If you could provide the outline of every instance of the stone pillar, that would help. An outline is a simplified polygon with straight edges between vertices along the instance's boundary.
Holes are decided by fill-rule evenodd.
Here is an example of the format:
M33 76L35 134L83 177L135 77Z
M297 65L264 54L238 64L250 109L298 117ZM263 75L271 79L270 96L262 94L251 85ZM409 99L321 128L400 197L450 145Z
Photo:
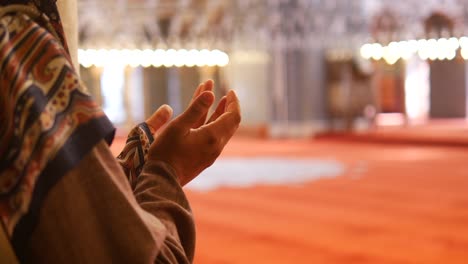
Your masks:
M199 71L194 67L182 67L178 68L180 79L180 87L181 105L184 110L189 104L193 96L195 90L202 81L200 78Z
M169 104L168 90L167 87L168 87L167 82L168 84L167 68L162 67L154 68L156 67L143 68L143 80L144 108L145 118L149 117L153 112L163 104Z
M274 87L270 86L270 78L275 78L275 75L268 71L269 61L269 57L267 53L258 51L254 52L242 51L235 51L230 54L231 63L227 67L222 68L220 76L226 83L220 87L223 93L230 89L235 90L239 98L242 112L242 126L264 126L270 122L271 101L273 97Z
M465 118L467 110L467 90L466 69L466 65L464 61L453 60L455 61L433 61L430 65L430 118Z
M272 77L269 81L273 96L272 95L273 114L271 128L272 136L299 137L308 136L317 131L325 129L326 125L326 101L324 73L325 64L323 57L323 53L321 49L283 49L273 50L273 58L271 63Z
M144 121L145 119L144 107L143 84L143 79L144 67L135 67L137 68L127 66L124 70L124 103L124 107L127 114L126 116L125 127L127 129L132 129L135 125Z

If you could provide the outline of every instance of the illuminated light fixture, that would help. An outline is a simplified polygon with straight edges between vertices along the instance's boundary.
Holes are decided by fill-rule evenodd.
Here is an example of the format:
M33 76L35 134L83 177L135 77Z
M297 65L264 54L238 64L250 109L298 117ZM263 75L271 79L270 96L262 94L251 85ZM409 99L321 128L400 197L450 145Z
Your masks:
M91 59L90 59L88 50L80 50L82 49L78 50L78 56L80 59L80 63L83 67L87 68L92 66L93 64Z
M462 59L468 60L468 47L463 47L461 50L461 56L464 58Z
M152 66L157 67L161 67L163 64L163 59L165 56L165 50L161 49L158 49L154 51L152 57Z
M170 49L168 50L167 50L164 57L163 58L163 65L166 67L170 67L174 66L176 61L177 51L174 49Z
M126 49L119 51L119 63L126 65L129 65L131 60L132 60L132 54L131 50Z
M203 50L200 50L197 60L196 65L200 67L207 65L209 64L207 63L210 58L210 51L206 49L201 49Z
M398 47L401 51L400 55L402 59L406 60L410 58L413 54L413 52L411 49L411 47L409 41L402 41L398 43Z
M416 40L411 40L407 41L403 41L399 42L399 49L401 50L400 55L402 59L406 60L410 59L413 55L417 53L418 49L418 41Z
M127 65L131 67L138 67L141 63L141 50L129 50L131 51L127 54L129 55L127 61L128 62Z
M460 47L459 40L457 38L453 37L449 39L448 40L449 44L448 45L451 49L455 50L459 48Z
M468 47L468 37L461 37L459 40L459 46L462 48Z
M373 45L371 44L365 44L361 47L360 52L361 56L366 59L370 59L372 57L373 53Z
M420 48L418 52L418 56L419 56L421 60L427 60L429 58L430 54L429 54L430 52L428 48Z
M383 57L386 62L391 65L395 64L398 60L399 58L397 44L393 42L389 46L383 47Z
M114 65L118 64L123 65L127 65L131 67L139 67L137 66L147 67L151 66L155 67L159 67L163 66L168 67L181 67L185 66L190 67L197 66L201 67L206 66L216 66L223 67L228 65L230 61L229 57L225 52L218 50L211 50L204 49L199 51L194 49L188 51L184 49L177 50L173 49L165 50L159 49L153 50L149 49L141 50L136 49L132 50L125 49L121 50L114 49L110 50L100 49L101 50L90 49L84 50L79 48L78 53L78 57L80 64L84 67L89 67L94 66L99 67L103 67L107 65Z
M380 60L383 56L383 49L382 45L378 44L379 43L376 43L372 44L372 53L373 51L372 58L375 60Z
M106 59L106 55L107 55L105 50L101 49L99 50L91 50L89 55L93 60L93 65L97 67L101 67L104 66L104 60Z
M462 57L466 60L468 60L468 38L467 36L459 38L452 37L450 38L430 39L408 40L409 41L391 42L388 46L383 46L378 43L368 43L361 46L360 51L361 56L365 59L372 59L377 60L384 59L389 64L395 64L400 58L406 60L410 59L415 54L419 56L423 60L452 60L456 58L458 49L461 49Z
M221 67L224 67L228 65L229 63L229 56L224 52L220 51L219 56L219 60L217 65Z
M211 66L210 67L214 66L218 64L218 59L221 54L222 54L221 51L217 50L212 50L210 53L210 54L207 61L207 66Z
M153 50L146 49L141 53L140 58L140 63L142 67L148 67L152 65L153 55Z
M191 67L195 66L198 60L199 55L199 51L194 49L192 49L188 51L187 56L185 62L185 66L190 67Z
M427 42L427 46L429 53L429 59L432 60L436 60L438 57L440 50L438 50L437 45L437 40L433 39L429 39Z
M188 51L184 49L180 49L182 50L177 50L176 53L174 61L174 65L177 67L181 67L185 65L185 61L187 57Z
M445 60L445 59L449 60L453 60L456 56L456 51L459 47L459 44L458 39L454 38L446 39L442 38L437 41L438 43L437 49L439 52L438 59L441 60Z
M400 58L401 56L400 51L399 53L400 44L395 42L393 42L388 45L389 50L389 56L390 56L387 61L387 63L392 64L396 63Z
M446 55L446 59L449 60L453 60L456 56L456 49L455 49L448 51L448 53Z
M115 49L114 49L107 51L107 56L106 63L112 65L121 64L122 60L121 56L119 51Z

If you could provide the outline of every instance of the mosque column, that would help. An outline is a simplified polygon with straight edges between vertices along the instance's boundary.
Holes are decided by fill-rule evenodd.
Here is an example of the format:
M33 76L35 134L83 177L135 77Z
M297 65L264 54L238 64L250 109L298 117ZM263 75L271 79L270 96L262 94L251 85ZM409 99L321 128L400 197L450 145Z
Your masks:
M168 75L167 73L168 69L164 67L149 67L147 68L143 68L142 71L143 102L144 106L143 109L145 117L148 117L163 104L169 104L172 106L169 100L168 85Z
M430 66L430 109L429 113L431 118L465 118L467 111L467 97L466 62L461 58L448 61L433 61L429 62ZM440 38L454 35L456 19L442 12L433 12L424 22L424 26L426 33L426 37Z
M133 128L137 124L143 122L146 118L145 119L144 104L144 89L143 80L144 68L140 67L130 67L126 66L124 70L124 90L123 94L124 98L124 108L126 113L125 128L129 129Z
M201 81L199 70L194 67L181 67L176 69L179 71L180 99L182 108L185 109L189 104L193 96L194 91L198 86Z
M275 136L280 136L286 132L283 130L287 130L289 111L288 102L287 79L285 67L286 67L285 57L282 51L278 46L273 49L272 55L271 70L273 78L270 79L270 85L272 89L271 99L272 113L270 127L271 133Z
M430 118L465 118L467 111L467 94L466 65L463 60L454 60L450 61L434 61L430 63Z
M247 50L240 49L231 51L230 56L230 64L220 70L220 77L221 81L217 85L220 90L225 93L230 89L235 90L239 98L242 114L242 126L248 133L255 132L265 133L263 131L270 122L270 114L272 106L271 100L275 91L269 78L276 78L275 73L272 74L269 67L270 63L270 56L265 50Z
M326 126L325 80L324 76L325 66L322 49L317 47L301 47L288 49L279 47L274 48L272 52L271 68L272 78L269 80L271 89L272 115L270 128L273 137L301 137L308 136L318 131L324 130Z

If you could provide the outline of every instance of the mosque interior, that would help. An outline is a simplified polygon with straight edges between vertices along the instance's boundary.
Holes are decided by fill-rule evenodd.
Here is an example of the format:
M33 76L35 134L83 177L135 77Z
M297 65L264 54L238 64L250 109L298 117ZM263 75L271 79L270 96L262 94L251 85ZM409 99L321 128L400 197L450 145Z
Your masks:
M77 55L81 79L119 130L111 149L117 155L125 143L127 133L136 124L142 122L163 104L169 104L177 116L186 108L197 85L207 79L214 79L216 101L232 89L236 91L242 108L242 124L215 164L186 187L197 224L197 263L468 263L468 219L468 170L464 165L468 157L468 66L468 1L464 0L105 0L81 0L76 2L78 22L76 35Z

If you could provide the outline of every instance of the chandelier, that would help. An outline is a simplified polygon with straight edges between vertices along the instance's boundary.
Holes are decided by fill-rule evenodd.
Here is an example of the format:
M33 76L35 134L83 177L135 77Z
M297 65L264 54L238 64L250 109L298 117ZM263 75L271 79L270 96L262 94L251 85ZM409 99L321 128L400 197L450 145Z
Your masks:
M452 58L455 45L454 36L458 41L458 48L464 45L460 38L468 34L468 2L464 0L282 0L98 0L80 0L79 5L81 54L93 54L97 51L106 49L106 53L118 54L121 59L130 54L151 54L152 59L163 54L166 61L178 61L176 54L200 54L217 54L216 64L225 64L227 55L233 50L309 49L335 49L358 50L361 46L361 52L364 58L387 58L390 63L397 58L404 58L411 53L430 58ZM456 27L452 35L437 38L425 36L423 21L434 11L441 11L456 19ZM391 10L399 24L384 42L376 39L372 32L373 20L383 10ZM432 50L443 46L448 48L450 42L450 49L436 55ZM183 63L198 65L192 57ZM148 61L140 60L140 64L153 64Z

